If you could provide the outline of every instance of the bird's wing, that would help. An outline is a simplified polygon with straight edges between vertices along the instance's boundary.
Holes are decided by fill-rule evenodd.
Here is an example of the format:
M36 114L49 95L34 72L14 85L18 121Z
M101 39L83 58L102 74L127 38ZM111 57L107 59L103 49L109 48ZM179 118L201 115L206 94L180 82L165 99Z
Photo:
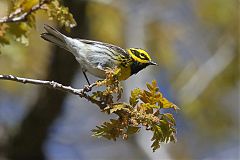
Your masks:
M86 44L97 45L101 45L111 48L113 50L114 50L122 55L126 57L129 57L129 54L126 52L127 51L122 48L118 46L111 44L97 41L82 39L77 39L80 41Z

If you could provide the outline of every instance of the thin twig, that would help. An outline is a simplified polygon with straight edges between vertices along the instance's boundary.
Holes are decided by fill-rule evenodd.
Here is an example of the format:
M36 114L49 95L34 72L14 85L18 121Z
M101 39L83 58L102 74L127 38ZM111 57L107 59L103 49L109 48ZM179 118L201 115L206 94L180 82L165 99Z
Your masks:
M40 9L42 9L42 6L45 4L50 2L52 0L43 0L38 4L33 6L29 11L25 12L20 15L19 15L22 11L22 9L18 9L14 12L12 13L8 16L4 17L0 19L0 24L3 23L21 22L26 21L28 16L32 14L34 12Z
M56 89L62 91L74 94L75 95L79 95L77 96L83 97L92 102L96 104L102 109L103 106L102 106L101 102L94 99L90 96L86 94L86 93L91 91L93 87L94 87L98 84L94 83L90 84L92 85L85 85L83 89L79 89L73 88L70 86L65 86L59 83L53 81L39 80L35 79L23 78L11 75L0 75L0 79L3 80L7 80L19 82L25 84L27 83L32 84L40 85L45 86L52 89Z
M99 106L100 109L104 109L107 105L103 101L99 101L95 99L91 96L87 94L86 93L91 91L93 87L97 86L97 83L93 83L90 85L85 85L84 88L80 89L73 88L70 86L66 86L61 84L57 82L51 81L41 80L25 78L15 76L11 75L1 75L0 73L0 80L6 80L19 82L25 84L33 84L38 85L45 86L52 89L56 89L61 91L74 94L86 99L91 102Z

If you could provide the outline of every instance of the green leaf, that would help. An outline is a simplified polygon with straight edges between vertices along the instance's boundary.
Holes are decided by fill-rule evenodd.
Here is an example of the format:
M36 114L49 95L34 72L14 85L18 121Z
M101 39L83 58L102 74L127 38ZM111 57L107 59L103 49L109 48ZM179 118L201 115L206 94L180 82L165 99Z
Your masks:
M58 0L53 0L47 5L48 9L48 14L51 20L52 19L56 19L61 26L64 26L69 32L70 28L76 27L75 26L77 25L75 20L74 19L72 14L70 13L68 8L61 5Z
M152 143L151 147L153 150L154 153L156 149L160 148L160 142L164 141L163 140L163 133L161 127L157 125L155 125L151 128L153 129L153 136L151 140L152 141L154 142Z
M139 132L140 131L140 127L130 126L128 126L127 131L128 136L130 134L134 134Z
M132 105L134 108L136 105L139 101L139 97L142 91L140 90L142 89L137 88L132 91L131 92L131 96L129 101L130 105Z
M154 88L151 84L147 83L146 82L147 87L151 92Z
M175 122L175 120L172 114L168 113L164 113L166 114L161 114L166 117L167 117L168 120L175 125L176 125Z
M7 30L9 26L6 24L0 24L0 46L2 46L6 45L10 43L9 39L6 35ZM1 55L1 50L0 53Z
M177 109L179 108L174 104L166 99L166 98L163 97L158 99L158 104L160 107L161 108L167 109L172 108L176 110Z
M119 120L111 119L110 118L110 122L104 122L101 126L97 126L97 128L92 130L93 134L93 136L100 137L104 137L110 140L114 140L115 141L119 136L123 134L123 127L120 122Z
M157 81L155 80L152 81L152 86L153 88L157 88Z
M150 91L153 93L157 92L158 90L159 92L159 88L157 86L157 82L158 81L154 80L153 79L152 84L147 83L147 85L146 83L147 87L149 90Z
M148 103L144 103L140 105L142 106L142 107L146 109L158 109L159 107L160 106L150 104Z
M110 113L113 113L117 111L121 110L126 106L123 104L116 104L118 105L113 105L110 109Z

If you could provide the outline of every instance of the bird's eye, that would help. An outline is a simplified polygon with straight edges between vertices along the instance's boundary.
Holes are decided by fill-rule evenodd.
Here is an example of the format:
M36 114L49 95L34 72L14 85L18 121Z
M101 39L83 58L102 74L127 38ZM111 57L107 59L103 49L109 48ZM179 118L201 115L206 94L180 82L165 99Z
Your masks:
M145 59L145 55L142 53L140 53L140 58Z
M135 55L138 53L134 50L131 50L131 52Z

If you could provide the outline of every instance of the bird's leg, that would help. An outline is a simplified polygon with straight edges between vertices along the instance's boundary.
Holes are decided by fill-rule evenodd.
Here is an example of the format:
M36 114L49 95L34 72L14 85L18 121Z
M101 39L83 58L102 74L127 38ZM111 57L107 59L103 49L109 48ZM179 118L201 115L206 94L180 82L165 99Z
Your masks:
M85 71L82 71L85 77L88 84L89 86L90 84L90 83L88 79Z

